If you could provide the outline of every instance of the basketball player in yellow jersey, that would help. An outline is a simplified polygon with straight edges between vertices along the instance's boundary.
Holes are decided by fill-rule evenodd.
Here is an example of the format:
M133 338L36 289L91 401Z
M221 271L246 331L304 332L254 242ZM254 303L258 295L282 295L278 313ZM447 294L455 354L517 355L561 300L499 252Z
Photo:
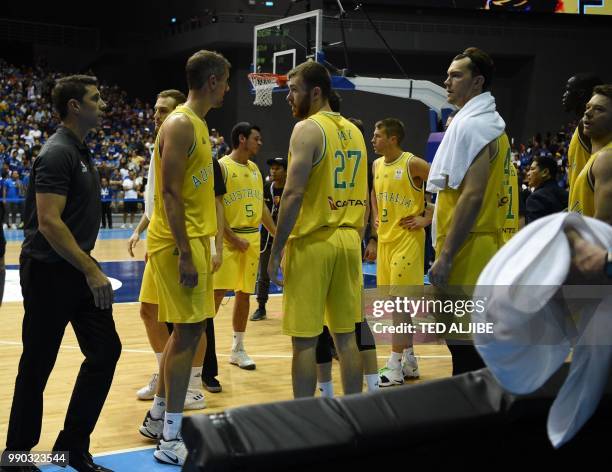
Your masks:
M361 285L362 280L360 234L365 222L368 193L367 180L366 146L362 134L355 125L330 109L328 101L331 89L331 78L324 66L315 62L304 62L288 73L289 92L287 99L294 117L302 120L294 126L290 142L287 179L277 224L277 233L273 244L268 271L271 281L284 286L283 305L283 332L292 337L293 350L292 373L294 397L313 396L316 388L316 361L315 348L318 336L323 330L324 320L333 336L340 363L342 381L345 394L361 392L362 386L362 366L355 336L355 323L362 320ZM284 284L280 282L278 273L283 249L285 249L283 266Z
M504 186L505 192L499 208L503 215L504 221L503 227L500 236L500 242L502 246L511 239L521 227L519 209L519 189L517 169L512 162L510 148L508 148L507 154L504 158Z
M229 62L218 53L201 50L187 60L186 73L189 92L186 103L176 108L163 124L156 139L154 153L155 176L155 206L148 233L148 252L158 293L159 309L159 320L173 323L175 329L165 347L160 366L158 386L151 410L147 413L143 425L150 432L158 432L160 441L153 455L160 461L176 465L184 465L187 450L179 434L182 420L183 404L189 380L193 356L206 324L206 319L214 317L214 303L211 272L210 237L217 232L212 155L208 129L204 118L210 109L222 106L224 94L229 90Z
M172 325L158 321L158 305L157 292L151 267L145 256L145 265L139 298L141 304L140 315L145 327L149 341L157 360L158 366L162 356L163 351L172 329ZM198 348L192 366L192 371L184 409L200 409L205 407L205 400L201 390L203 381L202 368L202 360L204 356L205 339L203 337L201 344ZM222 197L225 193L225 187L219 163L213 159L217 217L219 230L215 238L216 251L211 258L214 272L222 264L223 230L224 226ZM137 227L128 241L128 252L134 258L133 248L138 244L141 234L148 228L154 207L155 166L153 160L149 167L145 193L144 212ZM174 109L185 102L186 98L183 93L177 90L165 90L159 93L154 107L155 135L159 132L160 126ZM137 391L137 399L142 400L152 400L157 389L158 369L151 377L148 383ZM213 347L214 327L211 320L206 331L206 338ZM140 432L148 437L147 429L143 427ZM208 385L207 390L212 391Z
M592 97L587 104L583 120L585 134L591 139L593 154L577 178L570 194L569 210L593 217L612 224L612 83L595 87Z
M592 74L577 74L568 79L562 99L562 104L565 111L574 114L579 120L571 139L568 151L568 182L570 191L577 177L590 157L591 153L591 143L589 138L585 135L584 131L582 118L584 114L586 105L592 95L593 88L598 85L602 84L602 80Z
M436 159L445 157L438 152L432 164L427 190L438 191L435 220L435 241L436 259L429 273L430 282L437 287L475 285L480 273L499 248L500 233L504 223L504 215L500 209L504 192L503 182L505 157L509 152L509 140L503 130L504 123L495 110L494 100L488 91L492 81L494 68L493 61L487 53L477 48L469 48L454 58L448 70L448 76L445 82L448 94L448 101L460 109L446 133L439 150L443 148L446 139L451 139L453 135L461 137L454 143L462 143L462 147L455 150L457 158L466 151L465 145L473 143L477 136L496 134L500 135L484 145L476 155L464 157L472 159L457 188L448 187L448 182L453 175L449 173L441 189L434 187ZM453 375L485 367L471 341L447 341L453 360ZM474 109L474 103L486 104L487 113L481 112L478 120L462 110L471 100L475 100L467 110ZM470 125L475 122L483 126L484 130L476 130ZM483 122L483 116L487 116L487 122Z
M260 236L259 227L262 222L271 235L275 235L276 227L267 206L263 204L263 179L258 167L251 159L255 157L263 144L260 129L246 122L240 122L233 127L231 135L233 151L219 160L227 190L223 198L225 219L224 240L224 261L213 279L215 294L215 307L217 311L228 290L233 290L235 294L233 314L233 340L230 363L247 370L254 370L256 366L244 349L244 337L248 318L250 294L254 293L260 254ZM213 360L206 357L205 364Z
M429 209L425 212L425 194L423 185L427 178L430 166L426 161L408 152L402 151L401 144L405 134L403 122L393 118L388 118L376 123L372 141L375 153L382 156L372 163L373 186L371 198L374 214L378 216L378 243L373 239L369 240L365 258L372 260L372 254L377 254L377 285L388 290L388 294L393 297L405 294L397 287L406 286L423 286L424 279L425 227L431 223L433 210ZM419 377L418 363L414 355L411 335L392 334L392 350L386 366L379 371L379 386L384 387L403 384L405 378L412 379ZM409 323L411 316L393 313L394 324Z

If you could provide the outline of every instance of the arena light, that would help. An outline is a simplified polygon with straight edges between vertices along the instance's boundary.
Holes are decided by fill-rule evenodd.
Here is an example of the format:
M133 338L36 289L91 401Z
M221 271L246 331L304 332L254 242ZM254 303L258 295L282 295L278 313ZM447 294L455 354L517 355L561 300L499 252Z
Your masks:
M175 24L177 21L176 17L172 17L170 21L172 24Z
M266 7L272 7L274 6L274 2L272 1L266 1L265 4Z

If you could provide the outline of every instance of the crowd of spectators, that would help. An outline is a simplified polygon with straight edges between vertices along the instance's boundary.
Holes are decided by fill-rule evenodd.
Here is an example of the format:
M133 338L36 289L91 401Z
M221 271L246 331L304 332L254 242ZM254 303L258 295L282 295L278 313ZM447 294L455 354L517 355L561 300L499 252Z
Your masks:
M31 165L49 136L53 134L59 123L57 115L53 112L50 97L56 79L62 75L39 66L27 67L16 67L0 59L0 136L1 194L6 208L4 224L16 228L20 226L17 215L22 213L23 199L29 181ZM88 136L87 143L101 177L106 179L107 185L101 197L110 211L123 213L123 226L134 223L134 214L142 209L142 200L150 158L155 136L152 105L137 99L130 99L125 91L116 86L101 84L100 91L107 105L100 129ZM211 135L214 155L220 157L230 151L224 139L212 128ZM105 218L104 225L112 228L112 218Z
M563 126L556 134L549 132L544 136L541 134L537 134L525 144L513 144L512 149L512 155L514 164L519 171L519 180L525 187L527 180L527 173L534 157L539 156L545 156L554 159L557 163L558 169L556 177L557 183L561 188L568 189L568 176L567 172L568 160L568 153L569 145L577 123L573 122Z

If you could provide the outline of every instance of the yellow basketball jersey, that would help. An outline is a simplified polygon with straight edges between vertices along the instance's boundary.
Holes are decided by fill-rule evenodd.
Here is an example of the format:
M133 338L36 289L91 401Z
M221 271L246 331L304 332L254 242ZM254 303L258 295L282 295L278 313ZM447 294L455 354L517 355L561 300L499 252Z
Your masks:
M260 172L256 164L249 160L246 164L238 163L229 156L225 156L218 160L223 169L227 192L223 197L225 217L230 227L237 233L254 232L258 231L262 219L263 205L263 180Z
M338 113L321 111L308 118L320 128L323 134L324 146L321 156L315 161L306 187L303 202L295 225L290 236L292 238L304 236L324 227L348 227L359 228L363 227L368 192L367 181L367 149L362 135L358 128ZM292 158L289 153L289 166Z
M506 205L499 207L504 216L504 225L502 230L501 241L504 245L518 231L519 225L519 196L518 175L515 166L511 163L510 154L507 155L504 167L504 185L506 189L506 193L507 201Z
M380 242L391 242L406 234L406 230L400 227L400 220L405 217L423 214L425 204L423 185L418 187L414 184L409 169L409 162L415 156L408 152L404 152L394 162L386 163L384 157L378 158L374 163L375 172L374 187L378 206L379 216L378 238Z
M577 212L585 216L594 217L595 213L594 188L594 183L592 179L591 169L598 156L602 154L606 150L612 149L612 141L598 152L592 155L576 179L573 186L570 188L570 192L568 209L572 212Z
M506 159L511 155L509 141L507 136L504 132L497 140L497 151L495 155L491 156L489 176L482 205L471 233L499 233L503 227L505 219L502 207L507 208L506 190L504 186L504 167ZM445 238L448 233L454 214L456 205L463 188L463 184L457 189L446 188L438 193L436 204L436 236L438 240Z
M185 223L188 239L215 235L217 228L215 203L212 152L208 128L205 122L186 106L180 105L170 115L183 114L191 121L194 133L194 141L188 154L187 165L182 191L185 211ZM155 209L148 229L147 242L147 249L150 254L169 246L174 245L175 241L168 223L162 196L162 189L163 177L161 169L160 139L161 129L156 139L153 158L153 164L155 168Z
M577 126L571 139L568 151L568 181L570 192L578 176L590 158L590 150L586 143L580 137L578 126Z

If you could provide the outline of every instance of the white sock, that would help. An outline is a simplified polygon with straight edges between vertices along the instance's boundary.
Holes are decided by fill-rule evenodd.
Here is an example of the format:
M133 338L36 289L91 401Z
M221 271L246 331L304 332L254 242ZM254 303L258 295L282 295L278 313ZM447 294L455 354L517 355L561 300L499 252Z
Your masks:
M153 404L150 410L151 416L155 419L161 419L165 413L166 407L166 401L164 397L160 397L155 395L153 400Z
M334 396L333 382L331 381L327 381L329 382L319 382L318 381L317 386L321 394L321 397L326 398L333 398Z
M191 374L189 384L189 388L201 388L201 374L202 368L203 367L200 366L196 367L192 367L191 370Z
M244 339L245 332L233 332L233 337L232 350L236 351L239 350L244 349L243 343Z
M403 354L402 355L404 359L405 359L410 356L414 356L414 350L412 346L403 350Z
M191 375L189 378L189 388L202 388L202 366L197 366L199 367L192 367L191 370Z
M158 366L162 365L161 364L161 361L163 353L159 352L161 353L155 353L156 359L157 357Z
M181 428L183 413L172 413L166 412L165 415L163 433L163 438L167 440L175 439L177 438Z
M392 351L387 363L388 368L392 369L396 369L400 367L402 358L402 353L397 353L393 351Z
M377 391L379 390L379 375L377 374L366 374L364 376L367 386L367 388L368 392Z

